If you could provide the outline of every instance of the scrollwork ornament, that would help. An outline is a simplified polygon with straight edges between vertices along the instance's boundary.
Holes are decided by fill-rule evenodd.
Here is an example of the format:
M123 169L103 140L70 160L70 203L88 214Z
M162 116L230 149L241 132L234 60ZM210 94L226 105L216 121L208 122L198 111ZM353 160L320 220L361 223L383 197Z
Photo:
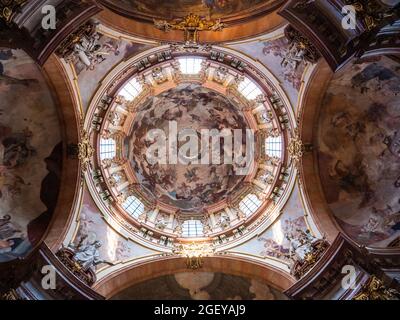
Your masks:
M78 158L81 162L81 165L82 171L86 172L91 165L91 161L95 151L93 147L90 142L89 135L86 130L83 130L81 134L81 140L79 144L78 142L78 147L79 151L78 154Z
M27 1L28 0L0 0L0 20L4 20L6 24L10 24L12 21L13 17L20 7L24 5Z
M295 129L294 135L292 137L289 143L288 148L288 152L292 160L295 164L297 166L300 162L304 154L305 148L299 134L298 129Z
M191 13L182 19L176 19L172 21L158 20L154 20L154 24L155 28L159 29L165 32L170 32L168 31L175 30L184 31L184 37L185 43L190 44L197 44L199 41L199 31L212 31L214 32L223 30L225 28L225 24L220 21L222 20L211 21Z
M373 275L362 288L360 292L352 300L399 300L400 296L399 292L393 289L389 289L385 287L382 280Z

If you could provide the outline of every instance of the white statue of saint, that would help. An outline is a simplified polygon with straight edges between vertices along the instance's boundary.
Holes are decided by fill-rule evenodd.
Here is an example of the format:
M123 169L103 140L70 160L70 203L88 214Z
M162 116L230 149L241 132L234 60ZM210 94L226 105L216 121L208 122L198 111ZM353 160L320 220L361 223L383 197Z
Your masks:
M99 264L103 262L100 258L99 248L101 247L101 242L97 240L92 243L86 244L80 244L76 249L76 251L73 257L74 261L75 260L86 270Z
M79 42L74 45L74 51L77 56L82 63L88 68L92 67L93 63L95 62L98 57L96 56L100 54L100 50L102 47L98 42L98 41L100 37L98 34L94 34L93 36L89 38L85 37L82 38Z
M298 261L302 261L306 258L307 254L312 253L313 249L313 245L318 239L311 234L308 230L305 232L301 230L297 230L298 234L297 238L291 235L287 237L290 242L290 250L289 255L293 260Z

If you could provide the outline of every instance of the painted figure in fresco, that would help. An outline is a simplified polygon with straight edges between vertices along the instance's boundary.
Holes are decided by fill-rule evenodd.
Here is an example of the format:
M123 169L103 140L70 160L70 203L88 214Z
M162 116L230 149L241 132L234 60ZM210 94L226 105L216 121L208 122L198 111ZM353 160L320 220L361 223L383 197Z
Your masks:
M370 216L367 222L361 227L361 232L366 233L372 233L381 234L389 236L395 231L400 230L400 212L395 212L391 206L387 205L385 209L378 209L374 207L372 208L373 212Z
M4 73L4 66L1 62L1 60L6 61L12 59L16 59L16 58L13 54L11 49L6 49L8 50L0 50L0 84L11 85L22 85L27 86L31 84L32 83L37 83L37 79L19 79L9 76Z
M116 41L110 40L103 44L103 47L107 53L112 53L116 56L118 56L120 53L119 47L119 43L114 42Z
M0 199L4 197L8 198L12 198L16 196L17 195L21 194L21 186L25 185L25 183L23 179L19 176L14 174L11 170L9 170L4 166L0 165Z
M11 222L11 215L6 215L2 217L4 218L0 218L0 254L8 253L13 251L23 240L24 236L20 229Z
M368 86L369 82L375 80L379 82L379 86L375 89L378 91L382 89L382 82L387 81L392 81L390 88L393 92L398 93L400 92L400 77L396 73L389 69L376 63L372 63L360 72L353 76L351 80L352 86L354 88L359 88L362 93L367 93L370 89Z
M400 175L395 182L394 185L396 188L400 188Z
M303 51L295 51L297 50L296 46L289 46L288 42L285 37L281 38L270 41L264 43L263 54L267 56L270 55L281 58L281 64L283 68L283 73L282 75L285 81L289 82L296 90L300 90L302 75L306 65Z
M13 252L24 240L21 238L13 238L5 240L0 240L0 254L4 254Z
M128 245L128 244L120 240L119 240L117 244L116 253L116 259L119 261L126 259L130 256L131 250Z
M276 57L284 58L285 54L285 51L288 45L287 39L283 37L278 39L270 41L264 43L263 54L267 55L271 54Z
M23 130L25 131L9 134L4 137L0 136L1 141L0 150L0 160L2 160L2 164L9 169L17 167L24 164L28 159L36 154L36 150L30 144L30 140L34 134L28 129Z
M87 238L87 236L92 228L94 221L89 218L85 213L82 213L79 220L79 226L77 234L77 239L79 242L82 241Z
M290 235L286 238L290 241L290 247L289 256L292 260L297 261L302 261L305 259L308 254L312 252L312 246L318 239L313 236L312 235L309 230L305 231L301 230L297 230L298 236L296 237Z
M260 256L266 257L268 256L277 258L282 259L287 259L289 255L289 249L280 244L278 244L275 240L263 237L259 238L258 237L258 241L263 241L264 243L264 250L260 252Z
M266 170L262 172L261 173L259 176L260 181L264 183L269 185L273 183L274 177L271 171Z

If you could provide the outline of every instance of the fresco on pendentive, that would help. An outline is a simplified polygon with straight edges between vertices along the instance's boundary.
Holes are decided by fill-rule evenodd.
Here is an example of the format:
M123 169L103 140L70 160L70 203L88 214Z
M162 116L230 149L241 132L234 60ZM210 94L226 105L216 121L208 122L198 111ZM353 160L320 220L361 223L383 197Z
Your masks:
M31 58L21 50L14 50L6 48L0 48L0 217L0 262L8 261L25 256L44 234L55 208L58 195L62 157L62 150L60 130L56 107L49 89L39 69Z
M336 75L331 82L323 102L319 130L319 161L321 181L327 202L342 228L356 241L366 245L384 247L400 236L400 65L385 56L368 62L350 65Z
M257 238L257 244L252 244L257 250L257 254L258 254L264 257L270 257L282 260L286 262L290 262L290 257L292 243L291 242L292 239L296 239L300 237L302 232L307 231L307 226L305 220L305 211L302 202L298 186L295 186L290 197L290 198L285 206L282 210L282 214L276 222L268 229Z
M87 46L83 46L78 52L70 57L76 73L82 102L83 110L86 111L91 99L104 77L117 65L122 61L130 58L145 50L152 48L152 45L130 42L125 40L112 38L97 31L94 31Z
M236 50L240 51L256 59L261 63L276 77L280 80L281 84L293 105L296 109L298 104L299 91L302 85L303 75L308 64L301 58L293 57L289 59L290 63L285 63L285 58L289 52L290 47L288 41L283 34L283 29L282 32L277 38L263 41L258 40L248 43L241 43L230 45L229 46Z
M82 252L87 261L99 263L95 265L91 264L91 268L95 271L103 267L107 267L116 263L123 262L140 256L152 254L152 251L124 238L113 229L105 220L100 213L98 208L90 195L88 190L85 187L83 195L82 207L78 219L78 229L74 238L68 246L71 250L77 253Z

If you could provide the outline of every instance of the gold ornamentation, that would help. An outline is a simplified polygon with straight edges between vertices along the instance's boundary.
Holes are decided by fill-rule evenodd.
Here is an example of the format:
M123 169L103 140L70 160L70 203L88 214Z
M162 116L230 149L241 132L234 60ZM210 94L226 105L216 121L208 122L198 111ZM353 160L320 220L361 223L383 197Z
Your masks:
M198 44L199 40L199 31L221 31L225 26L220 20L212 21L206 19L191 13L182 19L176 19L169 22L165 20L154 20L154 26L159 29L168 32L172 30L177 30L184 31L184 38L186 43Z
M285 66L291 66L293 69L297 69L301 62L307 62L313 64L317 63L320 57L320 55L318 51L310 41L299 32L290 25L285 28L285 35L289 42L289 48L286 53L285 57L283 58L282 65Z
M364 284L360 292L352 300L398 300L400 295L399 292L393 289L387 289L383 283L380 279L373 275L370 278L366 284Z
M181 256L186 257L186 265L188 269L197 270L203 266L203 262L202 258L211 255L215 252L210 243L197 243L193 242L189 244L182 244L177 246L173 249L173 253Z
M347 0L345 4L354 6L355 9L360 20L363 21L366 27L367 31L371 31L383 23L386 19L394 16L394 10L389 8L389 9L384 7L378 2L374 0L366 0L362 1L358 0Z
M8 291L0 296L0 300L6 300L10 301L10 300L14 301L17 300L21 300L21 299L17 293L14 289L12 289Z
M304 276L307 272L311 270L317 262L318 262L329 246L329 243L324 239L318 239L312 235L310 231L297 230L297 234L288 234L287 238L290 242L290 251L288 257L292 262L291 273L297 280Z
M13 17L19 8L27 2L27 0L0 0L0 19L5 21L8 24L12 23L11 22Z
M91 159L94 154L94 149L90 141L89 136L86 130L83 130L81 136L81 141L78 145L79 152L78 154L78 158L81 162L82 170L85 171L91 166Z
M58 251L56 255L60 260L76 277L89 286L93 285L94 284L96 280L96 276L94 271L90 268L88 269L84 269L82 265L77 262L73 257L74 257L74 251L68 248L63 248Z
M297 166L299 164L304 154L305 149L302 141L299 134L298 129L296 129L293 136L290 141L288 147L288 152L291 158Z

